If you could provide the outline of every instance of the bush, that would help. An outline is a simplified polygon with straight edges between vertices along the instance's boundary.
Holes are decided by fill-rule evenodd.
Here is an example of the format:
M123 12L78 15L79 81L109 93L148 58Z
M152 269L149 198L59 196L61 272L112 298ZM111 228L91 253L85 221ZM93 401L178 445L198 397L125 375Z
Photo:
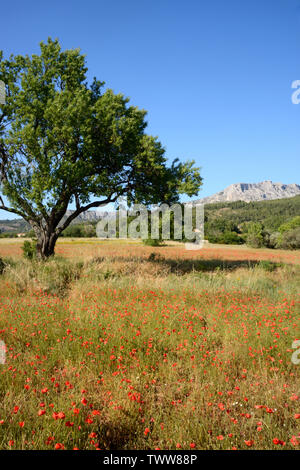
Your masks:
M234 231L225 231L224 233L218 232L220 233L212 233L207 235L207 239L210 243L223 244L241 244L245 243L244 239L240 236Z
M143 239L143 244L147 246L151 246L153 247L157 246L161 246L162 243L161 240L157 239L153 239L149 238L147 239Z
M76 225L71 225L64 230L61 234L60 236L63 237L67 237L74 238L79 237L77 238L88 237L96 237L96 226L91 224L74 224Z
M300 249L300 227L298 227L293 230L288 231L283 233L279 243L277 247L280 248L284 249L293 250Z
M278 263L274 263L270 261L266 260L261 260L258 264L258 266L264 270L270 272L272 272L277 269L276 268L280 266Z
M25 240L22 247L23 253L24 258L29 259L31 260L36 258L36 241L31 241Z
M264 236L264 232L263 227L261 223L260 223L253 222L248 225L247 229L246 242L250 247L257 248L263 247L265 243Z
M283 233L287 231L290 231L296 228L300 227L300 216L296 216L296 217L281 225L278 230L279 230L279 232Z
M4 233L0 233L0 238L16 238L17 236L17 232L2 232Z
M275 232L271 233L268 233L266 237L265 238L265 243L267 247L273 249L277 248L280 241L282 237L280 233L281 232Z
M219 243L228 244L243 244L244 242L243 238L239 236L236 232L232 232L226 231L220 238L220 239Z
M26 238L30 238L34 239L36 236L36 235L33 229L29 230L25 235L26 235Z

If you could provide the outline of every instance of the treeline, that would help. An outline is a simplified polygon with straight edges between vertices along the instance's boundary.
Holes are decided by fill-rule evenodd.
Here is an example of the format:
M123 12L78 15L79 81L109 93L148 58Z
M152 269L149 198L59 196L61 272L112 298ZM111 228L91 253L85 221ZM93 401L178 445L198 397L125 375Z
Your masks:
M88 224L83 223L77 224L73 224L66 228L60 235L60 237L81 238L89 238L96 237L96 226L97 222L92 222ZM35 231L31 230L25 234L25 237L34 238L35 236L34 232Z
M230 203L218 203L205 206L205 238L212 243L240 244L245 243L250 246L257 248L261 247L291 249L300 249L300 196L291 198L267 201L252 202L248 203L242 201L238 201Z
M291 198L267 201L252 202L248 203L241 201L210 204L205 206L205 216L204 229L205 237L210 243L233 244L245 244L257 248L261 247L289 249L300 249L300 196ZM97 222L91 222L88 224L74 224L69 226L61 235L63 237L96 237L96 228ZM170 221L170 239L174 240L174 218L171 212ZM160 236L160 240L144 240L145 243L151 245L158 245L163 237ZM136 217L128 216L128 225ZM31 231L25 235L34 237L34 233ZM185 241L183 230L182 225L182 240ZM150 232L150 212L149 214L149 234ZM195 211L193 221L195 228ZM118 222L116 236L118 237ZM160 222L160 234L161 236L161 220Z

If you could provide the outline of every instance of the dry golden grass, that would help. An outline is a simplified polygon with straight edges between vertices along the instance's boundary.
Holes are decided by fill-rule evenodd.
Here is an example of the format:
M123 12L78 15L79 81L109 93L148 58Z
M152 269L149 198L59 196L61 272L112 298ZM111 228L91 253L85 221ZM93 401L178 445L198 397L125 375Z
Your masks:
M287 250L255 249L244 246L228 245L216 245L206 244L201 250L191 251L185 249L184 244L173 242L166 243L166 245L161 247L155 247L143 246L139 240L135 241L126 240L122 241L118 240L109 240L105 241L97 239L74 238L74 239L63 238L58 240L56 248L56 254L67 258L86 259L103 256L106 257L117 256L131 259L132 257L147 258L152 253L158 253L167 258L174 259L226 260L233 261L237 260L244 261L250 260L257 261L263 260L275 262L280 262L292 264L300 264L300 250L291 251ZM22 245L25 239L0 239L0 257L22 257Z

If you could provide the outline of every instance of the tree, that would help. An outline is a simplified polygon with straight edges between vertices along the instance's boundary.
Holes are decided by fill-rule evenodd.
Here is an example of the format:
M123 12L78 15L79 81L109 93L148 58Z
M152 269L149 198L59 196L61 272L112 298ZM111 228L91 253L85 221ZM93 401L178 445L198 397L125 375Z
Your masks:
M40 42L40 55L12 56L5 60L0 50L0 79L6 84L6 104L0 104L0 190L6 201L0 196L0 209L15 213L28 221L36 234L38 256L44 259L53 254L58 236L77 216L86 210L116 201L118 197L126 195L129 203L157 204L163 202L170 203L177 202L180 194L197 195L202 182L198 167L194 169L194 161L180 163L177 158L168 167L164 149L157 138L146 134L146 112L128 104L129 99L108 89L104 91L104 83L95 78L90 86L87 82L85 58L78 49L62 51L59 42L49 38L47 43ZM68 205L73 202L76 206L75 212L64 218Z
M291 230L285 231L284 231L279 238L278 241L276 248L295 250L300 249L300 228L299 226Z
M261 223L257 222L252 222L248 224L247 228L246 243L250 246L254 248L259 248L263 246L264 246L264 238L265 234L263 225Z
M281 225L278 229L279 232L282 233L292 230L296 228L300 227L300 216L297 216L289 220L285 223Z

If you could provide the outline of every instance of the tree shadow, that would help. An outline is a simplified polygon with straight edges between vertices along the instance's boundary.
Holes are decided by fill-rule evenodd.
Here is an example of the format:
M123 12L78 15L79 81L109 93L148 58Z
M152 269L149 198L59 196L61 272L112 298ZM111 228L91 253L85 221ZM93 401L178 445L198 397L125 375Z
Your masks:
M193 272L206 272L233 271L240 268L252 269L258 266L266 271L273 271L282 266L284 264L267 260L259 260L255 259L243 260L213 259L183 259L167 258L159 253L152 252L148 258L133 257L127 256L114 256L112 261L121 262L127 262L154 263L162 267L167 267L170 273L185 274ZM100 257L92 259L92 262L102 262L108 259L104 257Z
M269 261L259 260L245 260L207 259L203 260L187 259L182 260L170 259L169 258L162 260L154 258L148 261L161 263L168 265L172 273L185 274L192 272L204 272L227 271L233 271L240 268L252 269L258 266L267 271L274 271L282 264Z

